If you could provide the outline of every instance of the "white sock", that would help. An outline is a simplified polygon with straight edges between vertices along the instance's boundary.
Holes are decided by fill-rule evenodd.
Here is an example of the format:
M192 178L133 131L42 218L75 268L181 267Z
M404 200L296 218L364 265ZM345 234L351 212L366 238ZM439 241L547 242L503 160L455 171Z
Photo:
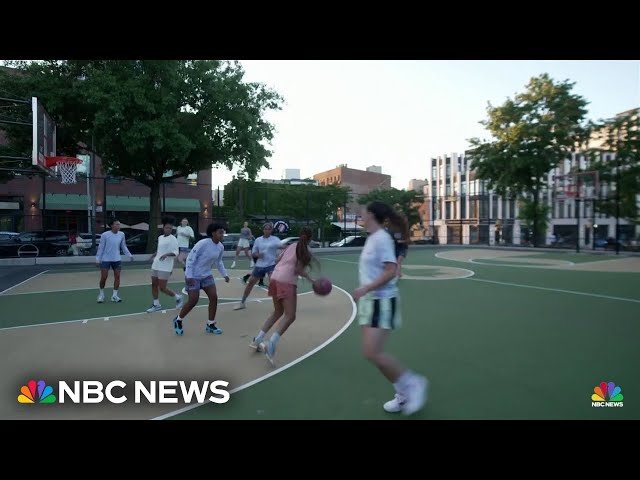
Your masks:
M264 337L266 333L267 332L265 332L261 330L255 338L256 343L261 342Z
M159 299L154 299L153 301L153 305L156 306L160 306L160 304Z
M397 394L401 394L406 396L406 393L411 384L414 375L411 371L405 370L398 379L396 383L393 384Z
M176 320L180 321L183 319L179 316L181 315L177 315L177 316Z
M114 288L112 296L114 297L118 295L118 290L115 290Z
M210 325L215 325L216 321L215 323L215 320L208 320L207 323L207 325L212 326Z
M100 289L99 291L100 295L104 296L104 289Z
M273 344L274 348L277 344L280 338L280 334L278 334L277 332L271 335L270 342Z

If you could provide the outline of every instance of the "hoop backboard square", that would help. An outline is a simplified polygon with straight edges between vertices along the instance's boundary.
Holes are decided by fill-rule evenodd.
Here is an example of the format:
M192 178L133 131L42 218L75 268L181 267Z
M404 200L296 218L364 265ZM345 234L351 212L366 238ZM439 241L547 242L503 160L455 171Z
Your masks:
M56 125L41 103L36 97L32 97L33 138L32 165L52 175L55 175L55 167L51 168L46 166L45 161L46 157L56 157Z

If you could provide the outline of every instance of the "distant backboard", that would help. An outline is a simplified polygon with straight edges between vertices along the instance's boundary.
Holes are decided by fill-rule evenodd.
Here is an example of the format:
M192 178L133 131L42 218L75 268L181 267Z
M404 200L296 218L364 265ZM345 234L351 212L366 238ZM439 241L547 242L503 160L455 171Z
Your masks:
M594 200L598 198L600 190L599 179L599 173L596 171L581 171L571 173L564 175L558 175L553 178L553 187L555 198L558 200L576 199L583 200Z
M46 157L56 157L56 125L41 103L36 97L32 97L33 131L33 141L32 164L36 167L51 175L55 175L55 166L49 167L46 166Z

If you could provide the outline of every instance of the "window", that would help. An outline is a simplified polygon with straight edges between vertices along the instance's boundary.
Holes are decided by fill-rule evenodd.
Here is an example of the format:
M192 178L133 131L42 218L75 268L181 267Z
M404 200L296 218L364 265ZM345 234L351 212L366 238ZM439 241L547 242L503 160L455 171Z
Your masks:
M432 178L430 179L435 180L436 180L437 172L437 168L436 166L432 166L432 175L431 173Z
M463 196L467 194L467 182L465 182L463 181L461 185L461 193Z
M449 178L451 174L451 166L448 162L446 166L446 177Z
M558 200L558 210L557 217L558 219L562 219L565 218L565 202L564 200L560 200L559 202Z

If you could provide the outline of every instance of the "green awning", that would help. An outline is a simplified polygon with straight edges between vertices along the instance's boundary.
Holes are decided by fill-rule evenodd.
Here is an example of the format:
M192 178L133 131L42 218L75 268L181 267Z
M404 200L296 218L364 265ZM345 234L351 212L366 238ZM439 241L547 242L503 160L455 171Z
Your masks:
M44 206L48 210L87 210L87 195L61 194L46 194L46 203ZM43 200L41 196L38 208L43 209Z
M199 213L201 210L200 200L196 199L174 198L166 198L166 212L171 213ZM161 207L162 205L162 198L161 200Z
M107 195L106 206L107 211L114 211L118 212L131 211L142 211L149 212L149 197L123 196L113 196Z
M149 211L149 197L107 196L107 201L106 206L108 211ZM199 199L188 199L167 197L165 200L166 212L173 213L198 213L201 209ZM162 210L163 201L162 197L160 198L161 210Z
M87 195L62 194L46 194L46 210L87 210ZM125 212L136 211L149 211L149 197L123 196L107 196L107 200L106 205L107 211ZM188 199L167 197L165 200L166 208L166 212L173 213L197 213L201 211L200 201L197 199ZM41 209L43 206L42 197L39 203ZM162 197L161 200L161 210L162 208Z

